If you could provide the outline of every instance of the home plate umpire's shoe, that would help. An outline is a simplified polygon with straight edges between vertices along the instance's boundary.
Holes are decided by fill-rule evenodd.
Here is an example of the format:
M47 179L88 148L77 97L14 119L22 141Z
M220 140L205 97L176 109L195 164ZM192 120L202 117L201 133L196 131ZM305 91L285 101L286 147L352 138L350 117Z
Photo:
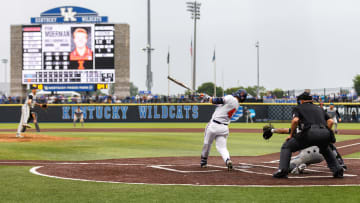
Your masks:
M343 178L344 169L342 168L333 173L333 177L336 178Z
M233 169L233 165L231 160L229 159L226 160L226 165L228 169L228 171L232 171Z
M281 169L280 169L273 174L273 178L288 178L288 174L287 170Z

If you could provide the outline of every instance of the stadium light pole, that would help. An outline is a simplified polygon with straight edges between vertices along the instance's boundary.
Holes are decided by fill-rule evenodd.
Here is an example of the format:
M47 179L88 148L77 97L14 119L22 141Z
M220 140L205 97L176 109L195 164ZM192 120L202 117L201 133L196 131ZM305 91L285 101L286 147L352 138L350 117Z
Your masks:
M259 70L259 47L260 49L259 41L257 41L255 45L255 46L257 50L257 88L256 92L257 96L256 96L258 100L259 98L259 77L260 79Z
M154 49L151 46L151 31L150 6L150 0L148 0L147 3L147 15L148 13L147 20L147 44L145 48L142 48L142 50L147 52L147 76L146 81L147 91L151 92L151 88L153 85L152 77L151 64L151 53Z
M193 2L186 2L187 6L187 12L188 10L191 14L191 19L194 19L194 36L193 55L193 64L192 85L192 89L195 90L196 90L196 28L197 20L201 19L200 18L200 7L201 5L202 4L195 1Z

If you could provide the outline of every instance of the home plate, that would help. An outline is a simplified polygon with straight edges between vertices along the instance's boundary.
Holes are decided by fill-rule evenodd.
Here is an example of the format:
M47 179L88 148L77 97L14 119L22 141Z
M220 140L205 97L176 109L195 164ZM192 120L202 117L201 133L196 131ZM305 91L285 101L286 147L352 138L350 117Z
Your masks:
M246 165L237 165L239 166L235 166L235 168L244 169L254 168L252 167L254 166Z

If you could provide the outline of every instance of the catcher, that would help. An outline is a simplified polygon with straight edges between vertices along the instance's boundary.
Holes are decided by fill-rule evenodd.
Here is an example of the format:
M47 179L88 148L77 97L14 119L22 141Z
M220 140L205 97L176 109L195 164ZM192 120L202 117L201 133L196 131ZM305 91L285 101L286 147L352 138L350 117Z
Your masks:
M74 114L74 118L73 123L74 127L76 127L76 121L79 119L80 122L82 127L84 127L84 114L80 107L79 107L75 110Z
M305 149L301 150L299 154L291 159L289 171L294 174L304 173L303 172L309 164L315 164L324 161L324 157L322 155L319 151L319 148L316 146L312 146ZM268 140L272 137L273 133L284 134L290 134L291 129L285 128L274 128L271 124L263 127L263 139ZM345 171L348 167L345 165L343 160L341 156L337 150L334 144L330 144L330 147L333 152L336 156L336 158L339 163L343 168ZM297 128L297 133L299 133L299 131Z

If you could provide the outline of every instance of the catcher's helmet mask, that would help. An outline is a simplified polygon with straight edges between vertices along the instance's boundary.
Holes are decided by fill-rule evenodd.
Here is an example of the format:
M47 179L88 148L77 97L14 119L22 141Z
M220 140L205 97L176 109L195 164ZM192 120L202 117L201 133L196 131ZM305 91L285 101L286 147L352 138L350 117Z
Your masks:
M239 102L242 102L246 100L247 94L246 90L242 89L237 90L234 94L233 92L233 96L238 98Z

